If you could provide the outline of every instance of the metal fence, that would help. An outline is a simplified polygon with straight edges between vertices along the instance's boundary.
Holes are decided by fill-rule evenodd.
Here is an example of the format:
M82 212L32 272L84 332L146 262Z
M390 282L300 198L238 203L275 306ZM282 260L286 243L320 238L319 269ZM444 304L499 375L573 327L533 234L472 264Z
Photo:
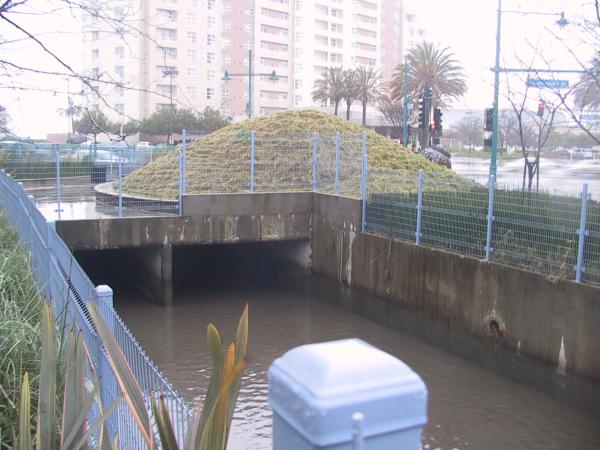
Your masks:
M54 305L57 319L74 324L81 332L92 362L88 369L96 375L101 382L100 391L104 408L116 400L119 404L109 417L107 423L111 439L118 433L120 449L146 449L129 410L122 400L122 394L106 353L90 319L85 302L90 301L97 302L138 381L150 409L150 399L162 395L167 403L179 443L183 444L185 434L191 419L191 409L168 382L140 346L112 306L112 294L106 295L106 290L97 290L54 229L52 223L48 223L19 183L2 170L0 174L0 203L13 227L18 231L21 240L31 253L32 261L39 283L45 283L42 288L45 298ZM93 423L99 412L97 406L89 412L89 423Z
M496 183L494 179L486 186L461 179L451 180L428 176L400 171L372 171L369 175L364 229L371 232L436 247L538 272L557 279L570 279L596 284L600 283L600 203L591 200L587 183L577 190L563 189L562 193L529 192Z

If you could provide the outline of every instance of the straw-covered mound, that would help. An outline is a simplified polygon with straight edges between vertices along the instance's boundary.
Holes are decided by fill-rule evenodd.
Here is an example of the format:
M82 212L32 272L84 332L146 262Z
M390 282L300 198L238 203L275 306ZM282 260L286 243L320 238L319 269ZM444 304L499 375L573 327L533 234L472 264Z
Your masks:
M318 133L317 144L317 189L325 191L333 191L335 175L335 132L341 133L340 160L340 193L354 195L359 193L361 169L361 127L338 117L312 110L300 111L291 111L232 124L188 145L185 156L186 178L186 193L229 192L248 191L250 184L251 131L255 131L254 158L254 186L256 191L293 190L310 189L312 180L312 152L313 132ZM368 162L369 170L374 174L380 169L402 169L415 183L419 168L428 176L456 180L456 176L450 171L434 164L371 130L366 130ZM160 198L173 198L177 197L179 169L178 152L169 152L125 178L124 189L127 193Z

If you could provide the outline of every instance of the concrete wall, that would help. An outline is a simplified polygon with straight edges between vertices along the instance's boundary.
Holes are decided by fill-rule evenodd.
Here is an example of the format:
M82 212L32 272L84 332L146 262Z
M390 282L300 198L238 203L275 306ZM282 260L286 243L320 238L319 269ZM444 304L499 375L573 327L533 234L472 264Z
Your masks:
M482 344L478 350L494 354L500 350L510 352L513 357L498 355L496 363L503 372L526 358L542 363L535 370L512 374L558 395L565 396L600 412L600 289L568 281L554 282L541 275L468 257L356 231L359 225L356 214L360 209L360 201L347 199L337 201L316 196L312 232L312 267L314 272L336 280L345 285L374 295L370 305L364 305L364 300L349 300L354 306L390 326L414 331L439 343L456 338L463 350L473 347L465 346L464 336L475 336ZM399 315L392 306L398 306L411 313ZM426 323L432 320L438 325L432 328ZM492 320L499 328L491 327Z
M304 240L310 238L310 228L312 197L310 192L304 193L272 193L203 195L185 196L183 203L184 216L144 217L121 219L104 219L60 221L56 223L57 232L72 250L86 250L118 248L169 245L189 245L242 242L295 240Z

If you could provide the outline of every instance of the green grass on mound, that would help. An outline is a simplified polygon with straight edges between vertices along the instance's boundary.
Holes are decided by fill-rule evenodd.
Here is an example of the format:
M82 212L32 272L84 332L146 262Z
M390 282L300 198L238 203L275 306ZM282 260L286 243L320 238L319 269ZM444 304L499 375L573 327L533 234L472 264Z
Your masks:
M232 124L190 144L186 153L186 193L237 192L248 190L250 179L250 132L255 131L255 185L257 191L290 190L309 189L311 185L311 137L313 132L319 133L318 148L318 189L326 191L333 188L335 160L335 132L342 134L340 183L342 194L355 195L359 193L361 166L361 127L338 117L312 110L300 111L291 111ZM369 170L388 169L403 169L416 184L418 169L424 169L426 176L454 180L459 178L453 172L434 164L388 139L370 130L366 130ZM172 152L161 157L144 167L125 177L124 190L127 193L160 198L176 198L178 191L179 162L177 152Z

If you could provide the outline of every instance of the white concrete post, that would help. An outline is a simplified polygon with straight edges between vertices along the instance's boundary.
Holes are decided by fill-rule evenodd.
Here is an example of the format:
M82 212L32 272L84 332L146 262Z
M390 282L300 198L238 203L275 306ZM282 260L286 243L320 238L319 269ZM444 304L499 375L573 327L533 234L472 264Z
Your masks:
M103 317L107 325L111 332L114 332L114 328L113 315L109 313L113 307L113 290L107 285L100 285L96 287L97 300Z
M393 449L420 450L422 428L426 423L427 389L420 377L400 360L358 339L348 339L298 347L289 351L273 363L269 370L269 394L268 399L273 411L273 450L293 449L298 450L351 450L355 449L386 450Z

